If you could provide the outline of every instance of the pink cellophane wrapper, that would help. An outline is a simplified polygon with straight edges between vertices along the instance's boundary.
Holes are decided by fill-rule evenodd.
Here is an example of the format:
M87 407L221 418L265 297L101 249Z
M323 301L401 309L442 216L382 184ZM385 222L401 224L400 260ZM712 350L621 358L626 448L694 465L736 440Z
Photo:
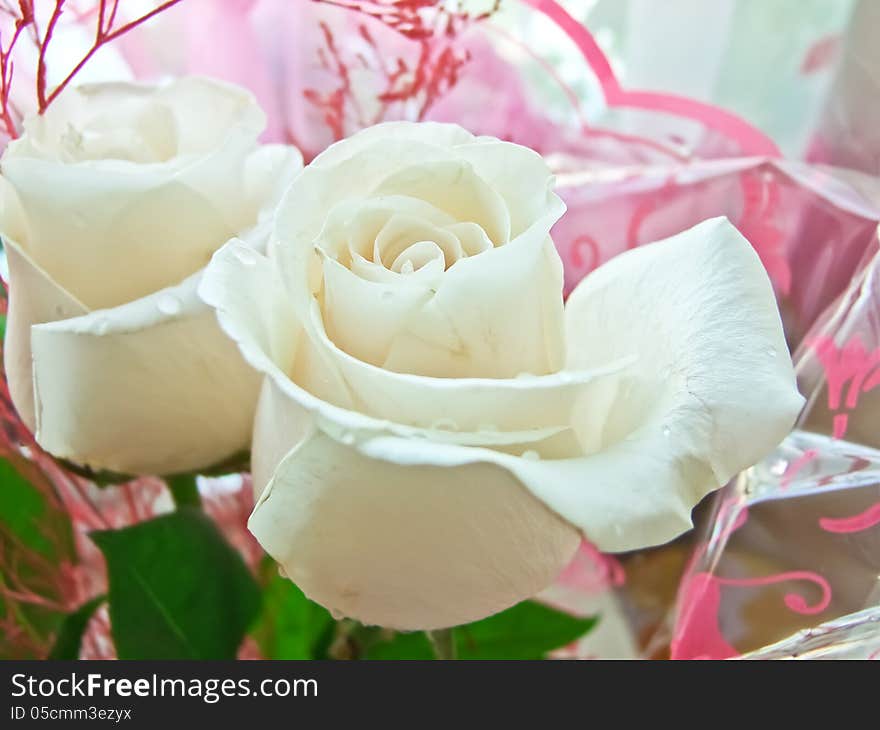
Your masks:
M880 550L880 313L877 247L880 189L874 179L845 168L873 171L870 144L862 160L857 142L835 140L834 123L858 118L861 102L849 88L860 58L858 31L846 31L847 22L871 3L845 2L830 16L790 12L784 41L795 60L778 71L746 60L757 41L744 36L758 21L739 3L671 3L667 15L648 2L593 3L588 14L580 4L538 0L443 4L422 0L312 2L308 0L186 0L107 48L90 78L129 76L149 80L182 73L206 73L250 87L269 116L265 140L297 144L309 160L334 141L376 122L397 119L449 121L537 149L553 167L568 211L552 233L565 265L566 293L594 268L620 252L678 233L709 217L726 215L754 245L774 285L807 406L796 430L769 459L742 474L698 509L696 535L668 546L618 558L598 554L588 543L543 599L578 613L602 613L600 628L559 656L670 656L677 658L753 656L869 656L877 651ZM122 524L167 509L161 485L149 480L103 493L60 472L30 443L27 451L54 481L74 479L67 490L75 523ZM650 65L652 44L666 43L660 30L699 11L702 33L727 44L700 69L693 62ZM247 481L204 483L211 511L253 564L259 553L243 528L251 497ZM100 590L101 575L80 584L72 604ZM741 116L714 103L720 101L774 131L774 140ZM93 657L113 651L93 637L86 650ZM746 92L760 82L764 103L756 106ZM742 74L742 94L724 78ZM94 550L85 546L81 562L95 561ZM804 160L781 158L779 146ZM70 38L84 30L71 24Z

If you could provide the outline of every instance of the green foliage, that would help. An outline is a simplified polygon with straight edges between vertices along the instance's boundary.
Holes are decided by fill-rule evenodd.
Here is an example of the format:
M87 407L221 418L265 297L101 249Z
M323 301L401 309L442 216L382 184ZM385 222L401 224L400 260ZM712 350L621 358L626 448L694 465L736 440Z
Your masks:
M596 617L578 618L532 601L526 601L496 615L452 630L456 658L461 659L542 659L552 650L563 646L588 633L597 623ZM390 641L379 641L367 649L364 659L430 659L435 656L427 635L420 633L396 633Z
M176 506L178 507L189 506L198 508L201 507L201 498L198 490L197 479L195 475L184 474L182 475L166 477L165 481Z
M265 657L276 659L318 659L327 658L327 653L334 636L336 623L326 609L309 600L295 584L279 576L274 561L267 560L263 570L265 585L263 596L263 610L259 622L252 633Z
M4 531L17 540L22 546L33 550L46 557L54 557L54 546L48 535L46 522L51 516L46 497L23 477L7 459L0 459L0 514Z
M107 597L102 595L87 602L71 613L65 616L61 624L53 646L47 658L52 659L74 660L79 658L82 637L91 618L97 609L105 602Z
M179 503L177 512L126 528L96 532L91 535L107 561L109 594L89 601L68 615L31 605L0 606L13 611L17 622L36 644L44 646L56 636L49 658L65 659L78 657L83 634L92 615L108 599L113 636L119 658L159 659L172 658L233 658L249 628L264 657L282 659L356 658L361 659L433 659L436 653L424 632L402 633L333 619L325 609L311 601L290 581L279 576L274 563L267 559L260 572L262 588L210 518L193 506ZM15 577L39 595L50 596L54 581L38 571L75 559L69 518L52 498L51 493L29 483L11 462L0 458L0 538L6 550L36 557L20 564ZM594 618L577 618L529 600L489 618L453 629L448 637L458 659L538 659L586 634L595 624ZM0 655L24 655L15 648L0 645Z
M434 659L435 655L428 637L424 632L402 633L389 632L387 640L379 640L367 647L363 659L404 660L417 660Z
M25 477L29 464L12 455L6 458L0 457L0 553L4 557L0 569L0 585L9 588L19 595L34 594L50 602L62 602L60 574L62 564L69 564L76 561L70 518L53 497L49 483L33 484ZM13 618L20 631L0 634L0 658L40 658L63 618L63 613L48 606L23 600L0 598L0 613ZM41 476L34 470L33 477Z
M175 658L213 659L234 658L245 633L258 613L260 605L259 587L239 555L226 541L216 526L206 515L191 507L184 507L173 513L120 530L93 532L91 536L105 556L108 570L110 613L114 641L120 658L160 659Z

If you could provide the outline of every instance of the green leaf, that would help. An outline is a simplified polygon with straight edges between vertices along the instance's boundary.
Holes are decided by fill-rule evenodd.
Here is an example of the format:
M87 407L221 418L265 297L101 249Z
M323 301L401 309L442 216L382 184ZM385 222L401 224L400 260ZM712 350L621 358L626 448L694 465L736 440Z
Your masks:
M203 513L191 507L184 507L171 514L119 530L92 532L91 536L107 560L111 627L118 655L122 659L155 659L182 658L211 659L234 658L245 633L259 610L260 590L239 554L228 544L214 523Z
M264 656L271 659L312 659L325 658L334 633L335 621L326 609L309 600L295 584L279 576L272 560L265 569L267 576L263 597L263 609L259 623L252 632Z
M388 641L376 643L369 647L364 654L363 659L388 660L411 660L434 659L434 654L429 640L424 632L414 632L412 633L397 633Z
M566 645L588 633L597 623L597 617L579 618L532 601L527 601L486 619L454 629L457 657L461 659L542 659L552 650Z
M542 659L549 652L576 640L590 631L598 621L595 617L578 618L532 601L526 601L491 617L453 629L456 657L460 659ZM424 632L395 634L392 640L372 645L364 656L368 659L433 659L434 655L430 642Z
M87 602L74 611L66 615L61 624L53 646L47 658L52 659L67 659L74 660L79 658L82 637L89 622L94 613L107 599L106 595L101 595Z
M0 459L0 523L3 527L3 531L10 533L18 539L21 544L47 557L54 557L53 544L47 537L44 528L49 512L45 496L19 473L7 459Z
M8 587L17 594L35 594L54 604L64 600L62 568L77 561L69 515L54 497L52 485L41 472L18 455L10 454L0 458L0 552L5 557L0 572L0 585ZM14 597L0 598L0 614L14 620L17 630L0 634L0 658L42 658L49 643L58 630L64 614L54 608Z

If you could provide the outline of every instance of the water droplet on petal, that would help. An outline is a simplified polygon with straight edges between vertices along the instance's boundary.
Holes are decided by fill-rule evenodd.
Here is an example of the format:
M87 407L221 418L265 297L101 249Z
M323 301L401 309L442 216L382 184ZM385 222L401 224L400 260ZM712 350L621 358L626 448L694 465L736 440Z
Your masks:
M255 252L245 246L237 246L234 250L234 254L240 263L249 267L255 265L257 261L257 257Z
M669 437L671 433L671 430L669 426L663 426L662 429L662 433L664 437Z
M353 445L355 442L355 437L354 433L350 432L346 432L341 435L341 442L346 445Z
M158 300L157 307L161 313L172 316L180 313L182 309L182 304L179 298L172 294L163 294Z
M776 357L777 353L776 349L772 347L768 348L767 353L770 357Z
M531 450L527 450L521 453L521 458L532 461L537 461L541 459L540 455L537 451Z

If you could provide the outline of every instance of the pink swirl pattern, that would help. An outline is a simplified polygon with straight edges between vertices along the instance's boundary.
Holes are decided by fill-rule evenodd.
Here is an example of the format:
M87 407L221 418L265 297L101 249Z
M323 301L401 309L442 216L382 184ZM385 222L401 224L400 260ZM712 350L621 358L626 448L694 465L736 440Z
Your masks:
M576 45L595 74L609 106L628 107L667 113L695 120L737 142L741 147L744 155L766 156L773 158L781 156L778 147L771 139L737 116L720 108L676 95L645 91L624 90L618 81L608 60L590 32L555 0L523 0L529 5L552 20Z
M833 518L823 517L818 520L820 527L827 532L842 534L849 534L863 531L880 524L880 500L861 513L853 516L841 518Z

